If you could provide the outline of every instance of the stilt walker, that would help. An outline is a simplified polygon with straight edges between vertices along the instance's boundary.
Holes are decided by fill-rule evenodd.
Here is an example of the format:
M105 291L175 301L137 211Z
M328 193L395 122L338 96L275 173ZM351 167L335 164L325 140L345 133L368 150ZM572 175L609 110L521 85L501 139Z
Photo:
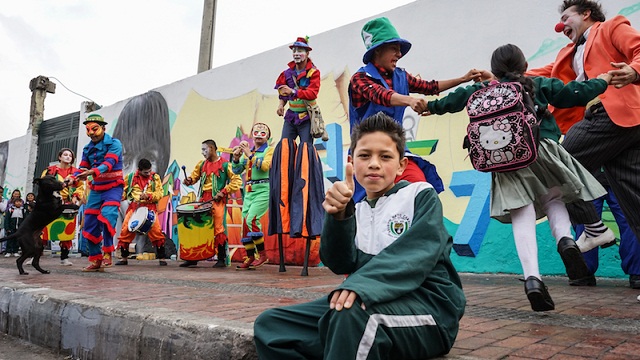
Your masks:
M309 108L317 108L316 101L320 86L320 73L308 56L312 49L308 44L308 39L299 37L290 47L293 53L293 60L288 64L288 68L280 74L275 86L279 94L279 103L277 114L284 117L284 122L281 140L274 150L273 162L270 177L271 183L269 235L278 234L280 253L280 271L285 271L282 244L282 234L288 233L291 238L306 238L306 248L302 276L308 275L308 261L311 241L320 235L324 213L322 206L324 195L322 165L314 146L311 131L311 120ZM300 144L296 144L295 139L300 137ZM284 107L288 102L289 107L285 112Z

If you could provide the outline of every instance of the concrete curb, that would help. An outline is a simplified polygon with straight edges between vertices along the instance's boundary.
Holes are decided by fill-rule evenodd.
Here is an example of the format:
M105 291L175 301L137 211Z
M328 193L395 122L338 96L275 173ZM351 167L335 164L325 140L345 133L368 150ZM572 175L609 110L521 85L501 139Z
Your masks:
M4 282L0 292L0 331L50 349L84 360L102 360L215 359L250 360L257 359L251 325L222 319L198 317L190 314L178 314L174 311L163 308L158 304L146 303L144 307L134 307L123 302L102 299L98 297L81 297L77 294L19 283Z

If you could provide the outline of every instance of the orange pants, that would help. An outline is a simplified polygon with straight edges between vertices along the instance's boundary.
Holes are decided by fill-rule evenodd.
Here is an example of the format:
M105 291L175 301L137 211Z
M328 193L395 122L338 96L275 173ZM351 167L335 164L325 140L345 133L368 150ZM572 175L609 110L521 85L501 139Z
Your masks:
M138 232L133 232L129 231L128 226L130 219L132 215L135 211L130 208L127 212L123 221L123 225L120 234L118 238L118 242L127 243L126 248L128 248L128 244L132 242ZM147 235L154 246L160 246L164 245L165 237L161 229L160 222L156 219L147 234ZM124 247L119 244L118 247L120 248Z
M212 213L214 221L214 236L218 235L225 232L224 222L224 217L226 213L226 198L222 201L216 202L212 202Z

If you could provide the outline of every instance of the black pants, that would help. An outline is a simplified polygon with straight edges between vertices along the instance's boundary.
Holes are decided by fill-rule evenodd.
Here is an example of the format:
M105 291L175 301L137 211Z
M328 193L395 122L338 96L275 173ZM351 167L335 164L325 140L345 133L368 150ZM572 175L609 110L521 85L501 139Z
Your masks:
M562 143L563 147L583 165L586 169L595 174L603 170L611 188L618 199L623 212L636 237L640 240L640 126L626 128L615 125L609 117L605 109L600 104L592 107L585 113L585 118L571 127ZM566 205L572 220L576 224L587 224L597 222L600 218L592 204L583 201L579 201Z

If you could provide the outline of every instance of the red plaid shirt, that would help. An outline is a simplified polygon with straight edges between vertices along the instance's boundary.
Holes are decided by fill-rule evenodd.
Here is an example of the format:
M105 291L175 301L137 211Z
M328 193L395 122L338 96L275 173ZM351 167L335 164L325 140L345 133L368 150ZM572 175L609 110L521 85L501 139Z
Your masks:
M351 97L351 102L354 107L358 108L370 102L390 107L391 96L396 92L393 90L392 77L393 73L389 72L382 68L377 67L380 74L385 80L390 88L388 89L374 79L366 75L366 72L356 72L352 77L350 81ZM407 72L407 79L410 93L418 93L426 95L439 95L439 88L437 80L428 81L417 78Z

